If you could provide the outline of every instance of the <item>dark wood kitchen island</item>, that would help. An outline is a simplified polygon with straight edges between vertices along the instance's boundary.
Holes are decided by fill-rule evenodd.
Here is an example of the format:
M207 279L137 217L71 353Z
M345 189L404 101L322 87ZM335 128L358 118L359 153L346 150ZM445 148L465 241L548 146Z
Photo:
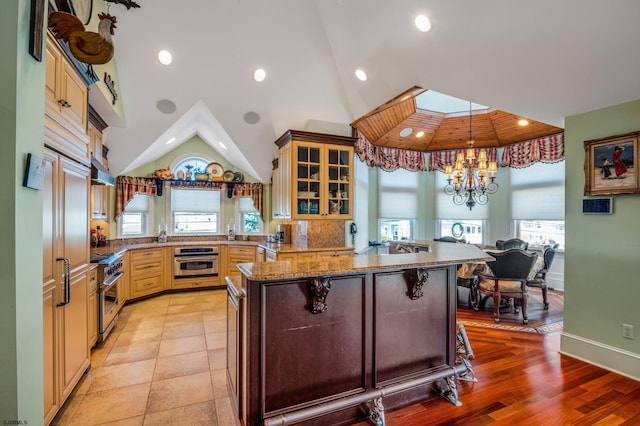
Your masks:
M367 417L383 425L384 410L403 406L439 393L447 395L452 402L458 402L454 378L467 370L463 365L456 365L456 264L492 260L484 252L472 245L433 243L430 252L365 256L297 262L269 262L237 265L242 275L229 280L227 370L231 400L237 404L236 411L243 425L349 424Z

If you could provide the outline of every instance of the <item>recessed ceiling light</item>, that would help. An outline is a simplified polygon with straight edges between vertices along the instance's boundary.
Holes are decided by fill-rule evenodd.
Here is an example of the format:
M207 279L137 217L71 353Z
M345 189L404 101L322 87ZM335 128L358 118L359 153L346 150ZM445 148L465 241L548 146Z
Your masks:
M420 138L424 136L424 131L420 131L416 134L416 138Z
M160 50L158 53L158 59L160 63L164 65L168 65L172 63L172 55L169 51L165 50Z
M227 148L225 144L221 142L218 142L220 146L222 149L227 150Z
M415 24L418 29L423 32L427 32L431 29L431 25L430 21L427 16L423 15L418 15L415 19Z
M264 69L260 68L259 68L257 69L256 69L253 75L254 80L258 82L260 82L264 81L266 77L266 73Z
M527 126L529 123L529 121L525 119L520 119L518 122L519 125L525 127L523 126Z
M176 141L176 138L174 137L170 138L166 143L168 145Z
M403 129L399 133L401 137L406 137L410 135L413 131L413 129L408 127Z
M357 69L355 72L356 77L361 81L365 81L367 80L367 76L366 72L360 69Z

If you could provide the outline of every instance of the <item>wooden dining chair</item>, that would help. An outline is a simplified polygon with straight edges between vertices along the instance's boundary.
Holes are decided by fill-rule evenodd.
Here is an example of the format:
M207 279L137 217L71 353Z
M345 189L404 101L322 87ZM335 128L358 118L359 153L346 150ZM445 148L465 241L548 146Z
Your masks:
M533 267L538 257L537 253L530 252L520 249L512 249L501 252L494 252L488 253L495 258L495 260L486 262L490 272L483 272L478 276L478 280L474 283L475 299L478 300L480 294L493 297L494 306L494 320L497 324L500 320L500 298L520 300L523 319L523 324L528 324L527 309L527 278Z
M544 309L547 310L549 306L547 294L548 294L548 288L546 280L546 275L548 272L555 256L556 250L553 246L548 246L550 247L546 247L543 254L544 264L543 268L537 272L533 278L529 279L525 284L529 287L536 287L541 289L543 300Z
M527 250L529 243L520 239L516 238L513 238L505 240L497 240L495 245L497 249L501 250L518 249Z

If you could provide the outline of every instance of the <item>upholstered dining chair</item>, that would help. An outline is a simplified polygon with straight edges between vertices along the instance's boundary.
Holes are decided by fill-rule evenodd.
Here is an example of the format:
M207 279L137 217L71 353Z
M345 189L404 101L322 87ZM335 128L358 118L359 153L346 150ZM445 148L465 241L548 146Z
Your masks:
M546 247L543 253L544 265L542 269L537 272L533 278L528 280L525 284L529 287L536 287L541 289L543 298L543 304L545 310L549 308L548 297L547 298L548 288L546 280L546 275L550 268L552 263L555 256L556 250L553 246L549 246L551 247Z
M434 241L441 242L459 243L463 242L462 241L450 236L445 236L443 237L442 237L434 239Z
M495 245L497 249L501 250L518 249L527 250L529 243L520 239L516 238L504 240L497 240Z
M527 278L535 263L538 257L537 253L530 252L520 249L512 249L499 252L494 252L489 254L496 259L493 261L486 262L490 272L484 272L479 275L476 283L474 283L475 297L477 301L480 294L493 297L494 307L494 320L497 324L500 319L500 299L503 298L520 300L522 309L523 324L528 324L527 309Z

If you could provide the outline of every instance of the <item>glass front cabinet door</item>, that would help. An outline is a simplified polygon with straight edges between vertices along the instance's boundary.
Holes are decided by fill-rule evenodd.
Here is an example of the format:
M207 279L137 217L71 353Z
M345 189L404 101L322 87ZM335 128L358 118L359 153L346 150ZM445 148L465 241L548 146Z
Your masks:
M353 171L354 151L352 142L355 138L301 132L303 137L298 141L297 132L292 135L291 182L291 201L292 219L351 219L353 215ZM331 138L338 138L337 143L332 143Z

